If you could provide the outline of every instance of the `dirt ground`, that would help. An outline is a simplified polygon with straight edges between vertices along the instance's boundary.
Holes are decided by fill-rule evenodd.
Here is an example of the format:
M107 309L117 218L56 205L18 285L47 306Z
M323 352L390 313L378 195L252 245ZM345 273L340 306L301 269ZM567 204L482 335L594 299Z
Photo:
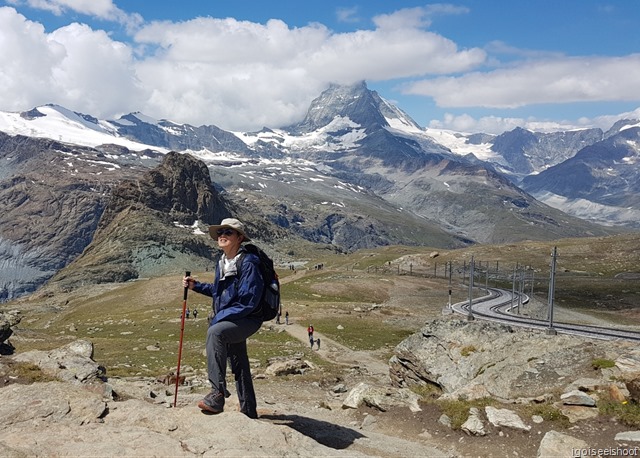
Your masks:
M317 328L314 336L321 339L321 349L313 349L318 356L332 363L336 370L335 380L326 378L319 382L309 382L307 378L295 376L256 380L260 421L287 423L320 443L336 449L347 449L370 455L394 457L419 456L416 451L429 447L440 452L438 456L471 458L476 457L535 457L544 434L550 430L556 430L583 440L592 448L616 447L622 445L613 441L616 433L633 429L609 418L599 417L568 425L562 425L549 421L534 423L531 418L522 418L532 429L526 433L505 428L500 429L485 425L489 432L485 437L475 437L441 424L439 420L442 414L437 404L428 402L421 403L422 411L412 412L407 408L398 407L383 411L364 406L357 409L343 409L341 404L347 393L334 388L342 384L348 390L362 382L385 386L389 385L388 360L380 351L354 351L332 339ZM380 290L374 292L387 298L381 306L394 312L383 316L405 324L410 323L417 329L430 320L442 316L446 303L446 294L433 297L434 288L442 288L426 279L398 276L386 282L364 276L356 279L350 277L346 283L364 290ZM295 306L290 306L293 312L290 324L271 325L308 345L307 322L313 319L313 312L305 309L305 321L298 321ZM0 387L13 383L21 383L20 379L11 374L10 365L5 365L6 371L0 375ZM384 440L384 448L367 446L367 441ZM338 323L341 312L322 309L323 317L333 312ZM572 319L591 321L593 317L577 315L571 312ZM229 399L228 408L234 409L235 394ZM507 409L518 410L515 406L505 405ZM339 275L331 280L340 284Z
M421 412L412 412L407 408L396 407L384 412L365 406L355 410L341 408L339 396L331 396L327 387L299 383L293 379L256 387L264 408L261 413L269 415L273 413L294 412L299 416L314 418L323 422L315 424L317 439L324 438L337 426L356 429L366 436L370 432L381 433L387 436L434 447L443 452L444 456L467 457L535 457L544 434L552 429L583 440L591 447L598 448L615 447L621 445L613 440L617 432L630 431L629 427L604 417L581 421L568 426L546 421L538 424L527 418L522 419L532 428L528 433L506 428L496 428L486 425L489 432L484 438L471 436L460 430L455 430L438 422L442 413L436 403L421 403ZM385 363L366 352L353 352L316 331L322 342L320 356L345 365L342 383L352 387L360 381L371 383L388 384L388 370ZM307 342L306 327L294 323L284 327L289 333L302 341ZM344 444L337 438L330 446L341 448ZM515 406L506 405L502 408L517 410ZM387 456L406 456L392 453ZM358 371L350 370L358 366Z
M443 452L445 456L468 457L535 457L544 434L552 429L585 441L590 447L597 448L617 447L621 445L613 440L617 433L633 429L612 419L601 416L571 424L562 424L546 421L535 423L529 418L522 418L532 429L528 432L487 426L489 433L483 437L475 437L441 424L439 420L442 413L436 403L421 403L421 412L412 412L407 408L394 408L385 412L365 406L355 410L344 410L340 408L339 396L329 396L327 387L300 385L294 379L259 388L268 411L294 411L299 415L306 415L323 420L328 425L339 425L360 430L365 434L375 432L417 443L430 445ZM388 365L377 352L353 351L328 337L316 329L315 336L321 338L321 349L316 351L323 359L343 365L342 383L351 387L360 381L384 385L389 383ZM395 281L379 285L363 278L360 287L383 288L389 297L384 306L393 307L404 320L427 320L442 316L443 308L437 299L431 307L425 307L424 282L410 277L396 277ZM280 325L284 330L304 343L308 342L306 323L297 323L294 317L290 325ZM577 312L560 310L561 317L584 322L592 322L594 318ZM318 437L325 437L330 431L318 431ZM502 408L517 410L516 406L506 405ZM405 456L390 453L388 456Z

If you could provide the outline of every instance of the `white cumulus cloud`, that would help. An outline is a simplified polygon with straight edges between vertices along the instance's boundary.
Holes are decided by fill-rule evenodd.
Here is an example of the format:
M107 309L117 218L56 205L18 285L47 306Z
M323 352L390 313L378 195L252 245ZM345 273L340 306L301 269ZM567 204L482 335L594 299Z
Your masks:
M132 52L127 45L113 40L103 31L95 31L87 26L75 23L47 33L41 25L28 20L11 8L0 8L0 52L5 60L0 70L0 97L4 110L23 110L47 103L55 103L98 116L108 116L119 112L127 98L131 99L130 105L144 103L146 90L137 79Z
M0 7L0 52L4 59L0 71L0 110L24 110L51 102L104 119L139 110L147 115L195 125L214 124L225 129L246 131L287 125L303 118L311 100L331 83L349 84L362 80L373 82L405 82L400 91L424 97L426 106L431 97L440 108L511 108L539 104L639 100L640 96L640 54L615 57L569 57L558 54L520 50L498 41L488 43L485 48L460 48L455 41L429 30L436 15L468 14L468 8L438 3L423 7L402 9L373 17L373 28L338 33L317 22L295 28L276 18L263 23L206 17L177 22L145 22L141 16L120 10L112 0L7 0L11 5L24 5L62 15L69 12L123 25L130 35L120 41L108 32L86 24L72 23L49 32L11 7ZM492 131L544 121L511 117L490 116L479 118L457 113L431 124L449 128L460 126L459 130ZM359 9L347 8L337 11L342 21L358 20ZM507 66L496 59L499 54L518 58Z
M406 93L432 97L440 107L477 107L512 108L541 103L565 103L578 102L640 100L640 53L619 57L578 57L546 60L528 61L505 68L484 72L473 72L460 76L442 77L410 83L404 89Z

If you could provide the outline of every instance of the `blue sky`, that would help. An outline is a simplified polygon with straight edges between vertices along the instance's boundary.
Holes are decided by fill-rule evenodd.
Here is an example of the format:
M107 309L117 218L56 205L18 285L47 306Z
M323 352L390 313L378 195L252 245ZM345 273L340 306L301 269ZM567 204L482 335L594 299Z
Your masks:
M0 0L0 51L4 59L0 71L0 111L21 111L47 103L57 103L70 109L107 119L138 110L149 116L197 125L214 124L224 129L245 131L284 126L302 119L312 99L331 83L350 84L361 80L412 116L421 126L465 131L499 133L517 126L544 129L596 126L606 129L621 117L640 117L640 6L637 0L461 0L445 4L403 0L393 1L281 1L125 0Z

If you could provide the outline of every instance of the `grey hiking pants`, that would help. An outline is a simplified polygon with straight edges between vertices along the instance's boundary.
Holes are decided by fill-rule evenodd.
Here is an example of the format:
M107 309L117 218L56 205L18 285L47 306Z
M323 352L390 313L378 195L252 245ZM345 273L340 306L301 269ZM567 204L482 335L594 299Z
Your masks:
M235 378L236 388L240 405L241 412L254 419L257 415L257 403L251 375L246 343L246 339L257 331L261 327L261 322L245 318L235 321L221 321L209 327L206 340L206 346L208 377L213 390L226 394L226 385L225 381L227 365L227 358L229 358L231 370Z

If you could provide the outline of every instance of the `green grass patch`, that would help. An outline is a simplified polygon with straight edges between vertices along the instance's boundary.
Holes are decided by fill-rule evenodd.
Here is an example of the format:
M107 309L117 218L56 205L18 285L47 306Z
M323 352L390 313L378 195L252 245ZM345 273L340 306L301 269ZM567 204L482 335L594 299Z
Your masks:
M545 421L553 423L555 428L566 429L570 427L571 423L568 417L567 417L556 407L549 403L545 402L546 403L527 404L520 407L521 412L525 415L529 417L536 415L542 417Z
M590 309L597 312L609 312L610 318L615 318L613 311L637 308L640 301L640 283L636 280L622 280L596 277L584 278L577 278L566 275L557 277L556 284L556 299L564 306L577 309ZM625 324L623 319L620 324Z
M248 345L248 349L251 358L260 360L261 365L266 366L268 359L276 357L291 357L302 354L306 355L307 345L283 331L274 330L270 330L268 325L262 327L258 332L251 337Z
M598 369L609 368L615 367L615 361L607 359L597 358L599 359L594 359L591 364L594 369Z
M630 402L620 402L612 399L611 397L603 396L598 402L598 408L600 413L614 418L621 423L631 428L640 428L640 405L632 401Z
M12 366L12 375L18 378L22 382L31 383L55 381L56 378L43 373L39 366L31 363L16 362Z
M459 430L464 423L468 419L469 413L469 409L473 407L483 410L486 406L495 404L495 401L490 398L484 398L471 401L461 400L438 400L436 403L443 413L449 417L451 421L451 425L454 430Z
M368 351L381 349L387 347L393 348L403 340L413 333L416 329L411 329L403 328L387 324L376 316L366 316L344 315L337 320L334 318L314 318L313 322L315 330L320 333L353 350L361 350ZM342 329L338 329L338 325L342 326Z

